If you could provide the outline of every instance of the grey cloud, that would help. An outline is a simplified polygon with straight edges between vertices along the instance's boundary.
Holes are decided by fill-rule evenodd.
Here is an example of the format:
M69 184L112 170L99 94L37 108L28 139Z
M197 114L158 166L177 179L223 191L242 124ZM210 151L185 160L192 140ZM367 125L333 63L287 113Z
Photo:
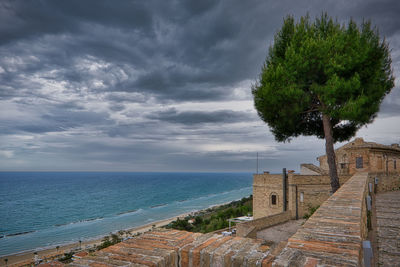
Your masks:
M72 111L66 110L60 112L56 114L46 114L41 117L45 120L53 122L55 123L64 124L69 127L77 126L87 124L94 124L105 123L109 122L109 115L106 113L87 111Z
M399 25L400 23L400 17L397 15L400 11L400 2L398 1L387 0L379 1L368 0L366 1L356 1L357 5L355 5L350 9L344 12L344 14L348 14L360 20L363 18L367 20L371 19L373 24L379 26L380 33L387 37L390 37L400 31Z
M173 108L165 111L155 112L145 116L150 119L164 121L172 123L176 123L189 125L209 123L233 123L247 121L253 119L248 113L244 112L237 112L231 110L227 110L211 111L212 112L204 111L189 111L179 112Z
M125 109L125 105L117 103L118 104L113 104L109 106L110 110L115 111L121 111Z
M58 70L51 79L68 82L71 88L87 87L94 88L89 79L100 79L105 83L105 91L119 91L145 93L156 96L159 101L218 100L232 98L232 92L228 89L244 79L255 79L264 60L270 39L279 27L283 17L288 14L303 15L307 12L317 15L325 9L344 18L341 3L330 1L323 4L317 1L307 1L295 4L289 1L284 1L280 4L262 1L249 2L237 1L228 1L196 3L195 1L178 1L172 4L153 1L140 2L122 1L118 3L97 2L92 6L89 2L71 1L50 1L34 2L6 1L2 6L4 24L17 26L3 28L3 38L7 49L22 55L36 52L41 62L25 65L20 71L33 74L54 69ZM363 13L381 23L383 29L390 28L384 19L397 8L390 8L389 2L381 6L372 0L349 6L345 13L359 18ZM101 59L110 64L106 70L93 73L77 69L74 63L88 56L92 56L96 59ZM12 86L22 79L7 73L8 86ZM126 71L129 77L123 81L118 75L120 70ZM132 66L140 72L135 78L126 65ZM17 42L16 49L6 46L9 41ZM2 90L5 95L13 94L11 90ZM379 12L374 13L372 7L376 7ZM400 24L395 21L393 25Z
M379 116L387 117L392 116L397 116L399 115L400 107L400 88L398 87L394 87L396 88L393 88L390 94L386 96L384 100L381 105L380 109Z
M0 6L1 10L1 25L8 25L0 28L1 36L0 43L4 43L20 39L23 39L43 34L54 34L62 32L78 32L82 26L82 23L105 24L114 27L119 27L130 28L133 24L136 29L140 29L144 32L149 30L152 19L149 7L146 6L146 2L136 1L122 1L116 5L110 2L88 1L85 2L72 0L67 2L61 1L3 1Z
M110 101L120 103L118 102L129 103L143 103L145 102L150 98L144 94L140 93L134 93L136 92L131 93L127 92L109 92L105 97L106 99Z
M370 19L391 42L394 72L399 73L399 52L398 45L400 24L399 5L397 1L360 0L351 2L342 0L270 1L211 0L197 1L69 1L0 1L0 103L14 104L16 109L11 111L1 108L0 132L2 136L0 147L11 151L22 160L27 160L27 168L40 165L38 158L55 164L56 168L96 169L105 166L110 169L143 170L254 170L255 161L253 157L258 147L261 154L264 144L275 145L276 151L265 152L265 169L295 166L304 161L312 161L316 155L323 153L321 143L308 143L308 138L296 138L289 144L277 145L267 127L256 117L255 113L225 109L221 110L193 110L180 111L179 104L218 102L237 100L234 90L246 81L256 80L274 35L281 25L284 17L291 14L298 18L308 12L312 18L324 11L344 22L351 17L357 20ZM391 117L398 121L399 91L398 86L384 101L377 119ZM34 135L36 145L24 147L16 135ZM207 152L201 150L202 145L211 146L226 143L226 148ZM237 148L230 152L229 144L244 144L245 149ZM61 133L72 129L77 130L72 135ZM194 151L193 144L199 145L198 151ZM87 137L92 130L96 134Z
M44 114L37 117L33 117L32 121L26 120L18 120L16 121L11 119L2 121L2 125L0 128L0 134L7 134L23 132L32 133L36 133L59 132L66 131L72 128L79 127L85 127L99 125L109 124L113 125L113 121L108 117L110 116L106 113L78 110L54 109L52 113Z

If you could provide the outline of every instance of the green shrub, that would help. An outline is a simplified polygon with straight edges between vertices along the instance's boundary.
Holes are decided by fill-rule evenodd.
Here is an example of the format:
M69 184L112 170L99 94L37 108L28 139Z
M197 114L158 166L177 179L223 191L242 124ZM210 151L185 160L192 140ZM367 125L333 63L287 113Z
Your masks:
M309 206L308 211L309 212L302 217L305 219L306 219L310 218L313 214L320 206L318 205L316 206Z
M228 219L243 216L247 216L248 214L252 214L252 195L238 201L234 201L228 204L217 207L211 208L197 212L194 216L188 216L183 219L178 219L167 225L166 228L171 228L179 230L184 230L193 232L197 232L206 233L226 228L230 225L229 224ZM194 220L193 225L188 222L189 220Z
M68 252L70 253L64 253L64 256L58 259L60 262L65 263L65 264L70 263L72 262L73 252Z

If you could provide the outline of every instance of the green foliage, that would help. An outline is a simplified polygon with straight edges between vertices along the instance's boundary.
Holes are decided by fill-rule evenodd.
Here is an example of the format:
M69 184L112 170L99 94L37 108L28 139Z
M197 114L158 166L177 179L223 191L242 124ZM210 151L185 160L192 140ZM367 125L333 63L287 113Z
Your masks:
M97 247L98 250L103 249L110 246L118 243L122 241L122 239L119 234L111 234L111 236L105 236L102 241L102 243L98 246Z
M58 259L60 262L65 263L65 264L70 263L72 262L72 258L74 253L72 252L68 252L70 253L64 253L64 256L62 258Z
M302 18L296 23L293 17L289 16L285 19L282 28L275 36L273 46L271 46L259 79L252 89L256 108L260 117L269 125L277 141L290 141L291 137L315 135L320 138L325 138L322 120L322 114L328 115L331 121L334 141L345 141L353 136L359 128L373 120L376 116L381 102L394 86L389 49L385 40L380 40L377 29L371 26L370 21L363 21L359 27L352 19L347 25L337 22L324 13L312 23L308 15Z
M221 229L227 228L229 225L228 219L247 215L252 213L252 194L251 196L237 201L234 201L228 204L198 212L195 216L189 216L182 220L178 218L177 220L169 224L166 228L171 228L180 230L184 230L194 232L199 232L206 233L214 231ZM189 223L189 220L194 220L193 224Z
M309 206L308 209L308 213L303 216L304 219L307 219L311 217L314 213L320 206L318 205L316 206Z

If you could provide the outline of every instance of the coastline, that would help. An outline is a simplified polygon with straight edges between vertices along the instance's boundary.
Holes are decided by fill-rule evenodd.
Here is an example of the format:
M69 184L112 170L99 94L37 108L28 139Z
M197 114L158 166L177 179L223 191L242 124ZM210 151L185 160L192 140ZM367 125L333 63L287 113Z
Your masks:
M86 240L82 240L82 243L76 242L59 245L59 249L57 251L56 246L54 246L43 248L38 248L13 254L5 255L0 257L0 266L6 266L4 259L8 259L7 267L25 265L29 264L33 261L35 251L37 254L39 259L47 260L46 259L58 258L67 253L73 250L83 250L87 249L92 248L101 244L103 239L105 236L100 237ZM152 229L154 224L156 228L165 226L174 221L178 218L182 219L190 215L195 214L200 212L204 212L208 210L229 204L238 200L234 200L226 202L212 205L208 207L200 210L195 210L181 214L165 219L153 222L139 226L131 228L123 229L118 230L130 231L130 236L132 236L146 232Z
M103 237L90 240L83 240L81 244L77 242L61 245L60 244L59 248L57 252L56 246L40 249L40 248L32 250L17 253L3 256L0 257L0 266L5 266L5 262L4 259L8 259L8 266L18 266L28 264L33 261L35 251L40 259L57 257L73 250L77 249L82 248L82 250L101 244L104 237ZM157 221L147 224L132 228L124 229L131 232L131 236L145 232L146 232L152 229L154 224L156 228L164 226L177 219L178 218L184 218L196 211L185 213L166 219Z

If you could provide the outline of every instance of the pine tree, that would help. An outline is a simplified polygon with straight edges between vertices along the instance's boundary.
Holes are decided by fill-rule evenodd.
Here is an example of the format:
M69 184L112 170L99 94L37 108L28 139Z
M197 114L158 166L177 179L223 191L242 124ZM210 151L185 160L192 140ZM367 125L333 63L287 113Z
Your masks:
M285 18L282 27L275 37L259 77L252 89L256 109L262 120L268 124L277 141L281 142L290 141L292 137L303 135L308 136L314 135L326 141L326 148L332 191L335 192L339 187L334 150L334 142L339 141L344 141L354 136L358 129L364 125L371 123L376 116L382 101L394 86L394 78L392 73L389 49L385 39L381 40L377 28L371 26L371 22L365 21L358 26L356 22L352 20L342 25L325 13L312 22L308 15L302 18L296 23L292 15Z

